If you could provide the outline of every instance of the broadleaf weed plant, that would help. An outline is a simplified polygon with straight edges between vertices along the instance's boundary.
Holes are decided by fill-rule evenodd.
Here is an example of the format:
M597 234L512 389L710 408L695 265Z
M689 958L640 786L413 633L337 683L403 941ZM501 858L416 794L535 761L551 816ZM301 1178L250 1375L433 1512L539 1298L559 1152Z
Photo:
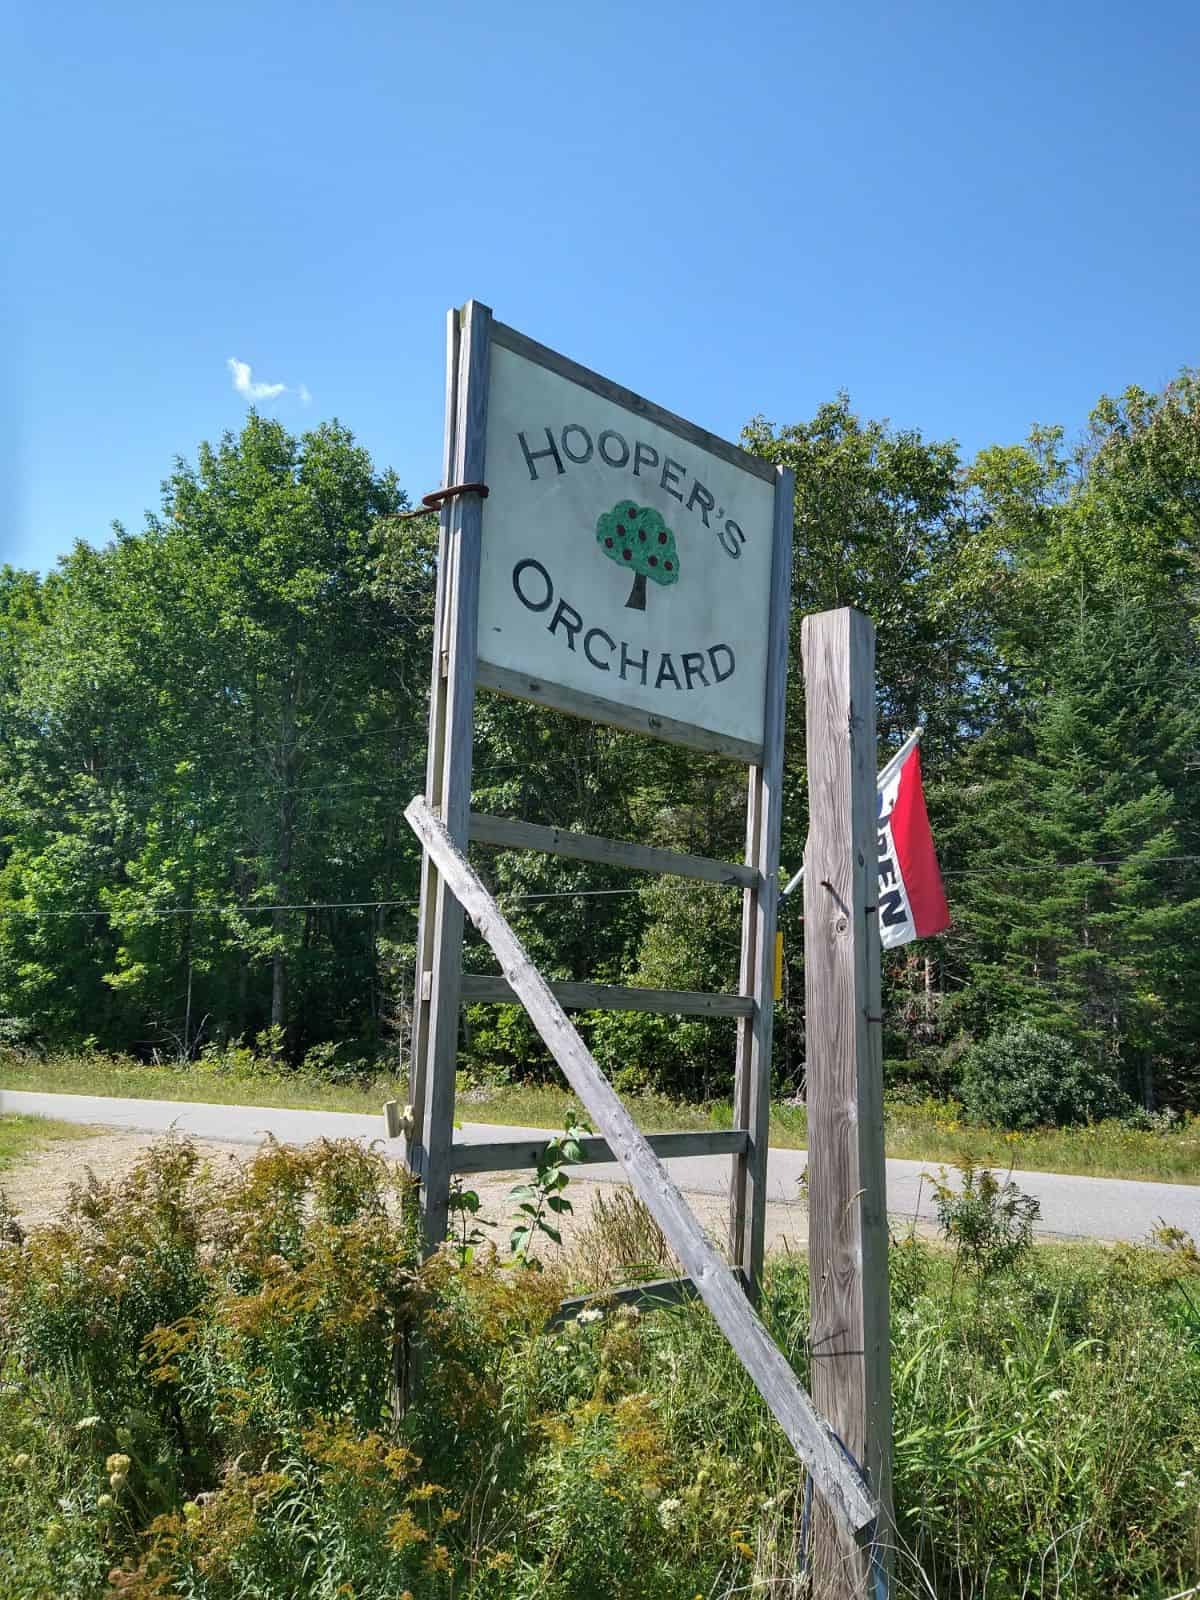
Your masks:
M515 1261L521 1266L541 1270L542 1262L532 1252L541 1235L561 1248L561 1230L547 1219L546 1212L559 1216L573 1211L573 1205L563 1192L569 1184L569 1175L564 1168L582 1159L580 1140L592 1131L585 1123L571 1117L567 1122L563 1133L547 1141L532 1180L514 1187L508 1197L517 1207L516 1219L510 1234L510 1249Z

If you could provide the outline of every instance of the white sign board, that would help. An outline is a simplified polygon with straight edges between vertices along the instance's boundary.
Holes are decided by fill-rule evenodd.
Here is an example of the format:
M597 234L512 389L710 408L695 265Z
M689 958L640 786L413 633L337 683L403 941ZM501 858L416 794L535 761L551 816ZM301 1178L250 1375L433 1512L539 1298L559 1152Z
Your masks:
M774 554L775 468L659 410L497 324L492 329L486 420L486 478L490 494L483 506L478 637L480 682L530 696L544 703L652 732L676 725L714 735L709 747L744 753L763 743L769 601Z

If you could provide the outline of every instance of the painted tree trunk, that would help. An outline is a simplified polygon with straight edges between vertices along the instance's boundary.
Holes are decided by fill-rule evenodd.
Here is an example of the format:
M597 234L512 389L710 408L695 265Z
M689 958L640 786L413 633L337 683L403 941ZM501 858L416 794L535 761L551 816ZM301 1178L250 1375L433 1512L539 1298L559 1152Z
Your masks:
M626 608L644 611L646 607L647 582L645 573L637 573L635 577L629 596L626 602Z

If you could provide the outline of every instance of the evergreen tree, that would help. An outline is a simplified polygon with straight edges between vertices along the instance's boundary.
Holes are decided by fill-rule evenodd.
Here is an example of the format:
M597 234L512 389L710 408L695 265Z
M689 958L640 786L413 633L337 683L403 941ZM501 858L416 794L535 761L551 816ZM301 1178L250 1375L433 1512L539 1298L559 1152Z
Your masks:
M1192 846L1183 800L1187 763L1200 729L1196 691L1145 605L1120 599L1106 607L1102 597L1069 627L1046 689L1032 713L1029 755L1012 757L1004 774L977 789L959 826L978 841L962 853L966 868L956 890L956 954L966 958L970 981L949 1008L950 1017L981 1036L1008 1018L1024 1017L1066 1032L1122 1070L1126 1087L1151 1108L1159 1092L1177 1100L1190 1090L1190 1062L1200 1031L1192 1000L1200 973L1200 873L1184 857Z

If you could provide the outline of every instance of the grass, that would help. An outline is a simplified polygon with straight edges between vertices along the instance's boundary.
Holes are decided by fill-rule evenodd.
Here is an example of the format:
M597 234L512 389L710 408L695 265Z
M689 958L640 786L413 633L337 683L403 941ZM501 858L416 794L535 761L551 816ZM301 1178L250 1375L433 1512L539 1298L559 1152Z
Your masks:
M885 1148L890 1157L949 1163L968 1156L977 1164L1022 1170L1200 1184L1200 1118L1192 1118L1166 1134L1127 1128L1115 1120L1080 1128L1044 1129L1019 1134L968 1124L956 1103L929 1099L917 1104L889 1099L885 1109ZM579 1105L568 1090L549 1085L514 1085L460 1092L458 1114L464 1120L547 1127L561 1126L567 1113ZM703 1106L677 1103L660 1096L628 1097L626 1102L644 1132L728 1128L733 1122L730 1102L718 1102ZM774 1103L770 1115L770 1144L777 1148L807 1149L807 1115L803 1105Z
M948 1163L967 1156L978 1164L1081 1175L1200 1184L1200 1118L1192 1118L1166 1133L1126 1128L1116 1120L1074 1129L1045 1129L1019 1135L968 1124L954 1103L928 1099L915 1105L894 1098L887 1103L885 1136L888 1156ZM42 1060L23 1052L0 1050L0 1084L10 1089L378 1114L385 1099L407 1100L407 1082L383 1075L371 1082L335 1084L307 1074L281 1073L247 1066L248 1052L239 1052L237 1071L206 1063L176 1068L99 1055L61 1055ZM456 1112L461 1121L557 1128L577 1103L567 1089L552 1085L462 1086ZM689 1104L654 1095L626 1096L626 1103L644 1132L729 1128L733 1117L730 1103ZM777 1148L807 1148L807 1121L804 1106L778 1102L771 1107L770 1143Z
M92 1137L95 1130L88 1126L39 1117L10 1113L0 1113L0 1171L56 1140Z
M214 1173L183 1140L148 1151L131 1174L75 1197L58 1220L0 1255L0 1594L8 1600L148 1600L306 1594L317 1600L608 1600L731 1600L751 1594L807 1600L805 1475L713 1320L697 1305L646 1315L621 1307L558 1327L546 1323L568 1283L585 1289L661 1252L632 1207L597 1219L565 1270L521 1271L483 1251L465 1267L446 1251L421 1268L411 1213L388 1163L350 1143L262 1151L246 1166ZM1000 1275L978 1281L942 1251L910 1239L892 1247L890 1272L897 1558L893 1594L937 1600L1176 1600L1200 1579L1200 1259L1185 1240L1173 1250L1056 1246L1032 1249ZM770 1262L760 1308L774 1339L803 1382L811 1382L808 1265L796 1254ZM396 1407L410 1339L433 1354Z

